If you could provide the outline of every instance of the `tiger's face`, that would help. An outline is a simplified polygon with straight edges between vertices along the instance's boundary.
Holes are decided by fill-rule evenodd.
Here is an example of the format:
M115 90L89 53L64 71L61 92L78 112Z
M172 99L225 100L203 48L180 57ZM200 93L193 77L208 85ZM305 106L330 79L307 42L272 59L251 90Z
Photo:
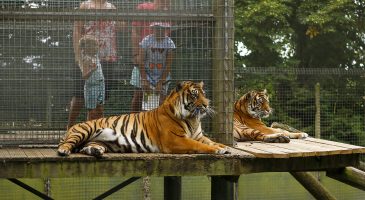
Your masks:
M204 89L203 88L204 84L202 83L204 82L196 83L189 81L184 81L179 83L175 89L175 90L179 95L179 102L177 105L177 110L176 114L182 118L184 119L189 118L201 118L208 114L208 115L212 115L214 112L212 108L210 107L209 103L209 99L206 98Z
M270 107L269 100L266 89L262 91L251 91L247 93L239 100L240 104L240 108L239 109L243 111L244 110L252 117L258 119L265 118L269 116L272 112L272 108Z

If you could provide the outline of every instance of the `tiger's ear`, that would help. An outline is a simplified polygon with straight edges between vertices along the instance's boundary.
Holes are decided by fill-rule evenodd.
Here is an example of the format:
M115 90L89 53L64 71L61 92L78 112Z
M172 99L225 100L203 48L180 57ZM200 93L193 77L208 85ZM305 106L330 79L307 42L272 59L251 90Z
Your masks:
M255 95L256 91L252 90L250 91L245 94L243 99L246 101L252 101L252 100Z
M175 88L176 91L180 91L183 87L185 83L185 81L182 81L178 82Z
M204 82L202 81L200 81L197 85L203 89L204 85Z

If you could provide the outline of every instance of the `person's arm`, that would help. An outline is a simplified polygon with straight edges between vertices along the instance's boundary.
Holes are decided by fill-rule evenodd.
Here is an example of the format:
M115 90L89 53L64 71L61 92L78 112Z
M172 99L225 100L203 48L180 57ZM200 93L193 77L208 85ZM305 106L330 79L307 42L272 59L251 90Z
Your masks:
M96 70L97 66L97 62L96 58L92 59L91 56L87 59L83 58L82 59L81 57L82 61L80 64L82 68L82 78L86 80L87 79L91 76L92 73Z
M160 80L159 79L159 83L161 81L163 83L165 82L168 75L170 73L172 61L173 61L173 56L174 58L173 51L171 50L167 52L166 64L166 68L163 73Z
M133 64L135 64L139 66L142 63L141 56L143 54L143 49L142 51L141 50L139 45L141 38L141 28L139 23L137 22L133 22L132 25L131 41L132 43L132 58ZM142 52L142 54L141 55L139 54Z
M139 47L138 59L139 61L139 67L141 78L141 86L144 91L149 91L150 89L147 79L147 77L145 69L145 52L146 54L145 49Z

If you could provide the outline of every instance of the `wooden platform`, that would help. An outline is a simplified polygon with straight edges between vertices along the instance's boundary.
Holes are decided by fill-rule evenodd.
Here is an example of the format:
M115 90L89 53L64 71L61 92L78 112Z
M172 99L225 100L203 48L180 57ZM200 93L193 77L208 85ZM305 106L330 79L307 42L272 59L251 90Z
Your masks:
M273 158L310 157L326 156L346 154L358 154L365 153L365 147L362 147L348 144L325 140L313 138L308 138L304 140L293 140L289 143L273 143L251 142L242 142L237 144L237 148L244 150L246 152L250 153L259 158Z
M365 153L365 147L357 146L319 139L309 138L305 140L293 140L289 143L282 144L253 142L248 142L238 143L236 147L231 149L232 154L226 155L184 154L124 154L110 153L106 154L104 158L100 159L80 154L73 154L68 157L62 157L58 156L55 149L47 148L6 148L0 149L0 178L33 178L56 177L82 177L111 176L144 176L148 175L157 176L168 176L235 175L260 172L284 172L307 171L320 171L359 165L359 159L360 155Z

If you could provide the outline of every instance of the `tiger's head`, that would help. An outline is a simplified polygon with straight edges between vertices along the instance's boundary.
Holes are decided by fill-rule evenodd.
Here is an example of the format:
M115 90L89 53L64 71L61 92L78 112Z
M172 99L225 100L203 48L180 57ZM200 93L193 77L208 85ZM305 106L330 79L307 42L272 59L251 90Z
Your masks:
M252 117L253 118L259 119L268 117L272 112L272 108L270 106L269 101L269 97L265 88L264 90L260 91L253 90L243 95L235 104L235 112L241 112L246 113Z
M184 119L195 118L199 119L207 115L211 115L215 112L212 109L209 104L209 99L206 98L205 93L203 89L204 84L203 82L195 83L191 81L184 81L177 84L176 88L170 93L169 97L167 97L166 102L169 102L170 105L173 105L173 112L177 118Z

